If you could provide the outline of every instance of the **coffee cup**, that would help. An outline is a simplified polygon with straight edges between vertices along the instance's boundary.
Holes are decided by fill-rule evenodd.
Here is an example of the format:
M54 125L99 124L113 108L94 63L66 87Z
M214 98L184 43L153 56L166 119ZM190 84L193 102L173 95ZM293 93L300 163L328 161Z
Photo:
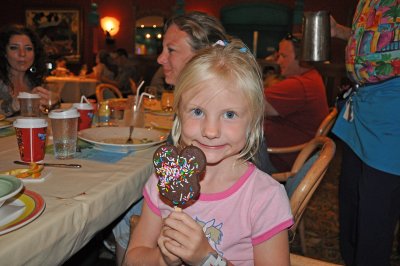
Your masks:
M35 94L24 92L20 92L18 96L17 97L19 101L20 104L20 108L21 116L28 117L39 117L41 113L40 110L40 98L41 98L39 94Z
M74 103L73 106L74 107L77 109L80 114L80 116L78 122L78 129L79 131L85 129L90 128L92 123L92 121L94 114L94 109L92 104L88 103Z
M53 136L54 155L58 159L67 159L75 157L76 149L77 137L78 121L80 114L77 109L73 107L69 109L58 109L52 110L49 114Z
M43 160L45 155L45 151L47 130L48 123L45 119L37 118L19 118L14 121L13 125L15 129L16 133L17 141L21 160L27 162L38 162Z

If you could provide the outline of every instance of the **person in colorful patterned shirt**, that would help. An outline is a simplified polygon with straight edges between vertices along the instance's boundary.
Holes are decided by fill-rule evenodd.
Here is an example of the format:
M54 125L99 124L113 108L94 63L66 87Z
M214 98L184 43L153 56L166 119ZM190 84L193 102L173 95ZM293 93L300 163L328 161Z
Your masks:
M339 191L340 221L340 235L341 253L346 265L390 265L390 259L395 227L400 214L400 79L400 37L399 2L395 0L378 1L374 0L360 0L355 13L351 29L338 24L331 18L331 35L349 41L346 50L346 66L349 76L355 84L355 90L350 96L339 116L335 125L333 131L344 143Z

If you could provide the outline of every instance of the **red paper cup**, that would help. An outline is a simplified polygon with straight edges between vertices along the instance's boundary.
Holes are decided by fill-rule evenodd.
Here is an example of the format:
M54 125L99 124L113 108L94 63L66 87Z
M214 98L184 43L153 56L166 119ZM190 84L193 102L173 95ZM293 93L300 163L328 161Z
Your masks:
M74 102L73 107L77 108L78 112L80 113L80 117L78 121L78 129L79 131L91 127L92 121L94 114L94 112L92 104L86 103L75 103Z
M93 110L95 114L97 111L97 103L95 99L88 99L88 103L89 101L93 107Z
M45 119L35 118L22 118L17 120L13 123L16 133L17 141L19 149L20 155L21 160L27 162L35 162L42 161L45 155L46 135L48 123Z

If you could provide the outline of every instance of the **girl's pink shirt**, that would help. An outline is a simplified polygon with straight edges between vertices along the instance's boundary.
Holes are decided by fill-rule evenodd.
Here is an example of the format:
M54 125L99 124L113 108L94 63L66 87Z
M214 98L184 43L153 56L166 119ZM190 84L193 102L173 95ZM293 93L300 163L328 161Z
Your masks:
M259 170L253 164L249 164L248 170L236 183L226 190L219 193L207 194L201 193L199 199L193 204L183 210L202 226L211 246L224 257L230 261L235 265L253 265L253 246L257 245L269 239L283 230L290 227L293 223L293 219L288 198L284 187L270 176ZM153 174L146 184L143 193L147 204L154 213L164 218L173 210L173 207L169 206L161 200L157 187L158 178Z

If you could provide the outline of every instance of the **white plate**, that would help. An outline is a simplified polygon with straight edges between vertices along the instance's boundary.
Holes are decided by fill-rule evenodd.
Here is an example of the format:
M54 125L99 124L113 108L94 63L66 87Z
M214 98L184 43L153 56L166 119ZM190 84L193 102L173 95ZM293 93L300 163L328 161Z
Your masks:
M13 176L5 175L0 175L0 208L6 200L12 197L18 193L23 187L23 183L17 178Z
M164 142L167 138L168 133L152 129L140 128L134 128L133 135L132 137L134 141L142 141L145 143L131 144L127 144L125 143L128 138L129 132L129 127L100 127L96 128L91 128L80 131L78 135L79 138L86 141L94 144L96 148L107 151L115 152L124 153L131 151L140 150L145 149L158 144ZM147 140L148 142L144 142Z
M39 183L43 182L51 175L51 171L45 168L42 171L40 176L35 178L29 177L20 179L24 184L29 183Z
M7 120L3 120L1 121L0 122L0 129L7 128L12 126L12 122Z

